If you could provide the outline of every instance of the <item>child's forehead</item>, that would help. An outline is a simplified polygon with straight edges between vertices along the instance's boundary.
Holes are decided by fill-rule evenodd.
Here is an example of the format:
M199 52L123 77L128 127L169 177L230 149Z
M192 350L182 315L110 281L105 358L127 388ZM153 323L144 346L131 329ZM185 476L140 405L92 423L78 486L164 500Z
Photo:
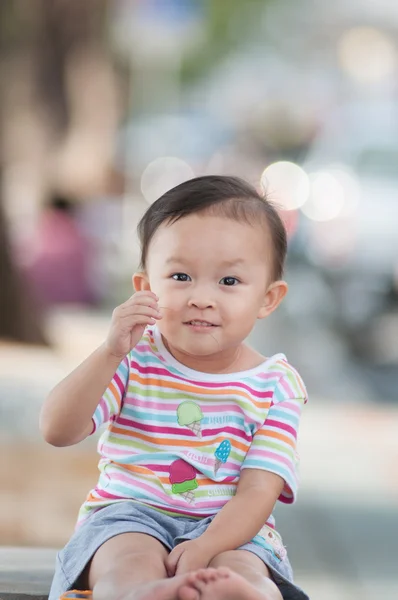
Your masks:
M214 214L210 212L188 214L174 221L165 222L160 225L159 230L169 230L173 236L183 236L192 233L215 233L216 235L220 232L228 233L239 232L242 236L245 232L248 235L268 236L269 228L267 223L261 219L254 221L234 218L220 214Z
M269 250L271 242L269 231L260 223L251 223L226 217L198 213L182 217L176 221L162 224L155 234L149 247L149 255L153 252L162 254L163 260L167 260L171 257L187 258L202 253L208 255L209 248L213 250L212 261L217 262L221 261L235 263L247 258L249 260L257 253L263 256L265 251Z

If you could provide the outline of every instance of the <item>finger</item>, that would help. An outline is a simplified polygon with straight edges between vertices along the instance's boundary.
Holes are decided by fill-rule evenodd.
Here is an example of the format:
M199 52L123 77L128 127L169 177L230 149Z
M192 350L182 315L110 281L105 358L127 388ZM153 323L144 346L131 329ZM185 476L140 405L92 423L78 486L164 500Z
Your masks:
M130 307L123 310L115 311L112 317L113 323L123 323L127 320L133 320L135 316L140 316L145 315L150 316L154 318L161 318L162 315L157 307L142 305L135 305Z
M175 574L175 565L172 564L168 562L166 562L166 570L168 577L173 577Z
M136 292L130 296L127 300L120 305L120 307L130 304L132 302L140 301L143 299L148 302L152 301L153 302L157 302L159 299L157 295L151 291L147 290L143 290L145 291L140 291Z
M170 577L175 575L177 566L180 556L181 555L173 550L168 556L166 559L166 569L169 576Z
M125 303L120 306L117 311L118 312L122 313L128 310L132 307L141 306L150 306L158 309L158 303L154 298L150 297L141 296L138 298L134 298L130 299Z
M130 307L129 311L126 311L116 316L120 323L130 319L133 320L137 316L141 316L146 315L155 318L161 318L161 312L156 308L142 305L138 305L134 307Z
M120 329L121 333L125 333L134 328L138 326L145 326L150 324L152 325L156 323L156 318L146 315L136 315L133 319L129 320L125 320L119 324Z
M130 296L131 298L135 296L142 295L146 295L154 297L156 299L158 299L158 296L151 290L149 290L145 289L147 290L142 290L136 291Z
M132 299L138 299L143 298L150 299L156 302L159 300L158 296L153 292L148 290L145 290L134 293L128 300L128 301Z
M175 575L181 575L187 572L185 562L182 555L181 554L180 558L177 563L175 570Z

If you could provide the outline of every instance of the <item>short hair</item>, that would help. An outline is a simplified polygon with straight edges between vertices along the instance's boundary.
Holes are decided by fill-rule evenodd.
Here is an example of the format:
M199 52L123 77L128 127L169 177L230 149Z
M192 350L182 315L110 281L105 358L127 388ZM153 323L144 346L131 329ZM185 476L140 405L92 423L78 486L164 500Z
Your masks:
M274 205L264 197L252 186L238 177L215 175L207 175L194 178L184 182L169 190L154 202L147 210L141 219L137 227L141 250L140 269L146 270L149 245L154 235L160 226L165 223L171 224L184 217L192 214L207 213L223 216L241 222L242 220L252 225L257 224L262 221L267 223L271 237L273 258L272 281L282 278L287 250L287 239L285 227Z

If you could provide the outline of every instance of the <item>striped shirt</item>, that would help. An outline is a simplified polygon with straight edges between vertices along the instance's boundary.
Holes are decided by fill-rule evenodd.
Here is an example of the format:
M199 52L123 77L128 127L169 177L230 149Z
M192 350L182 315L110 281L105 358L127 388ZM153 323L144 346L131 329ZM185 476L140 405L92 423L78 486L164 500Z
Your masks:
M197 372L179 363L165 348L157 326L147 328L141 340L121 363L93 415L93 434L103 423L107 426L98 443L100 476L97 485L89 494L79 513L78 524L85 520L93 511L113 503L131 500L143 503L172 515L202 518L216 514L236 492L241 469L252 468L274 472L284 479L285 484L279 500L286 503L294 502L296 496L298 459L296 448L299 420L307 395L302 379L283 354L274 355L255 368L238 373L212 374ZM266 524L274 526L272 514Z

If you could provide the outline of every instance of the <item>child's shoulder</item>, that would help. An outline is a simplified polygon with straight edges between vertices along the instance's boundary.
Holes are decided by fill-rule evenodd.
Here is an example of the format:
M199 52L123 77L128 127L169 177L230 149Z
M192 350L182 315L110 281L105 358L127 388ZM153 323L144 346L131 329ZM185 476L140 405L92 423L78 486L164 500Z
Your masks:
M279 353L272 356L267 359L266 364L267 368L275 372L280 373L281 376L288 376L290 375L299 376L297 369L291 364L285 354Z
M307 397L307 391L303 379L298 371L288 360L284 354L279 353L270 357L265 361L264 366L263 376L271 379L276 390L284 391L291 397Z

